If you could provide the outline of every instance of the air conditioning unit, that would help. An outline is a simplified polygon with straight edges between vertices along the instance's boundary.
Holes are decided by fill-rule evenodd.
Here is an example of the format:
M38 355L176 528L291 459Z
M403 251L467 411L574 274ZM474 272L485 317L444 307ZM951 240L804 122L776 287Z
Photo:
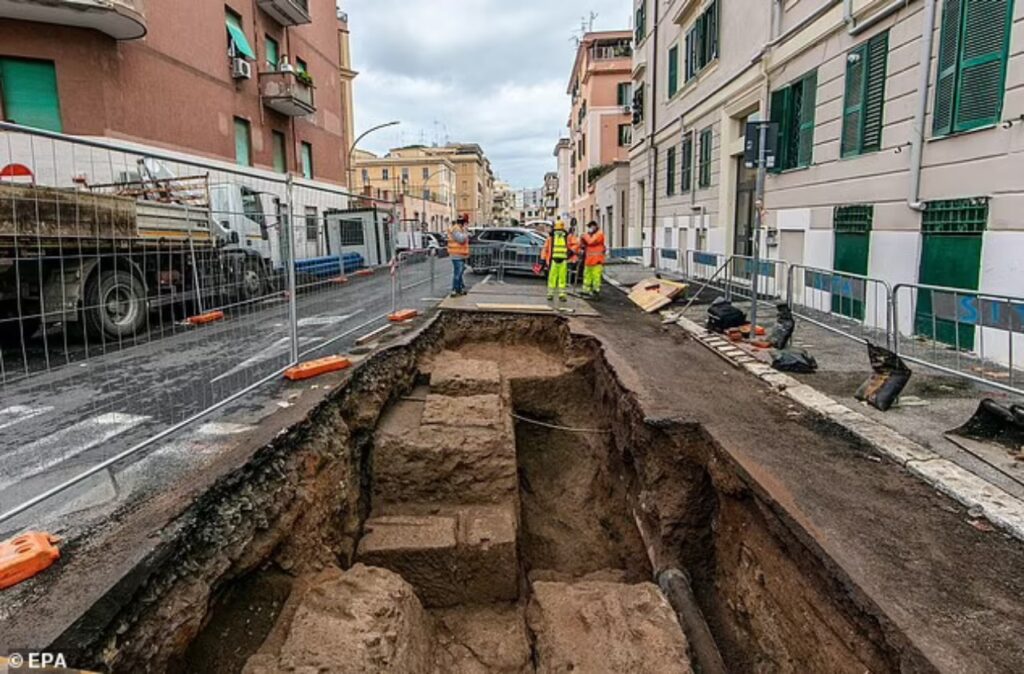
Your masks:
M237 80L246 79L251 79L252 75L252 66L246 59L237 57L232 59L232 77Z

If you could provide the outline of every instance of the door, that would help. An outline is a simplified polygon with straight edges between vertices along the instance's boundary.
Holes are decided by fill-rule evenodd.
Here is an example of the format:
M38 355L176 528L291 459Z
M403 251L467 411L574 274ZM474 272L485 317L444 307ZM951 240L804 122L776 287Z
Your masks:
M834 262L832 267L835 271L864 276L868 275L870 230L863 231L835 231ZM847 296L839 292L832 292L832 312L858 320L864 320L865 310L863 298ZM839 287L849 286L851 284L839 284Z
M757 174L756 169L746 167L742 158L737 158L736 207L733 237L733 253L737 255L751 256L753 252L753 232L755 221L756 182Z
M957 233L937 232L923 234L923 240L919 279L921 284L976 290L979 286L982 245L982 233ZM975 341L975 330L973 326L937 317L933 311L934 300L933 293L922 290L918 294L915 318L915 329L918 334L966 350L973 350Z

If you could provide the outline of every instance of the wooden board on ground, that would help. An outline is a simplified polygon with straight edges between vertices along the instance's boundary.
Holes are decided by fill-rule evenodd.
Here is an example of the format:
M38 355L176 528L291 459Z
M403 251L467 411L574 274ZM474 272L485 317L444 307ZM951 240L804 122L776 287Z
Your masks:
M544 305L532 304L517 304L495 303L476 303L476 307L481 310L488 311L534 312L545 313L550 313L554 311L552 307Z
M647 313L652 313L670 304L675 298L684 293L688 284L652 277L635 284L629 294L629 299Z

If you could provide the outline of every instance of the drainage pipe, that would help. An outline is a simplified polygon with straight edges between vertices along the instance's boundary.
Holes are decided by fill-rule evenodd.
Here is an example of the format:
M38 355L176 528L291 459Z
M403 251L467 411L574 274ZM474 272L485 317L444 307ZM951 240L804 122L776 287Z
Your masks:
M694 658L701 674L727 674L727 669L706 621L698 605L692 589L689 577L681 569L669 568L660 572L657 578L659 586L675 611L687 638Z
M847 32L852 36L856 36L876 25L898 11L908 6L911 0L896 0L858 24L854 22L852 6L854 0L845 0L847 9L846 18L849 27Z
M907 202L908 207L915 211L924 211L924 205L920 198L921 177L928 96L931 56L933 47L936 16L937 0L925 0L920 56L919 61L919 72L918 97L911 140L909 192Z

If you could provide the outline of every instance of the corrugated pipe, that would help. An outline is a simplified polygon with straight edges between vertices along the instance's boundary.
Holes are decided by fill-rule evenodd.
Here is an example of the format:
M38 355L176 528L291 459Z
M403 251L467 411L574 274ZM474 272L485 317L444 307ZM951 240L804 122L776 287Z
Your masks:
M690 650L701 674L729 674L707 623L698 605L692 589L689 577L682 570L669 568L660 572L657 577L659 586L675 611L689 643Z
M920 198L921 177L925 134L925 126L930 78L930 66L936 19L937 0L924 0L925 4L922 31L921 50L919 60L919 73L918 96L911 141L909 193L907 203L909 208L916 211L924 211L924 205Z

